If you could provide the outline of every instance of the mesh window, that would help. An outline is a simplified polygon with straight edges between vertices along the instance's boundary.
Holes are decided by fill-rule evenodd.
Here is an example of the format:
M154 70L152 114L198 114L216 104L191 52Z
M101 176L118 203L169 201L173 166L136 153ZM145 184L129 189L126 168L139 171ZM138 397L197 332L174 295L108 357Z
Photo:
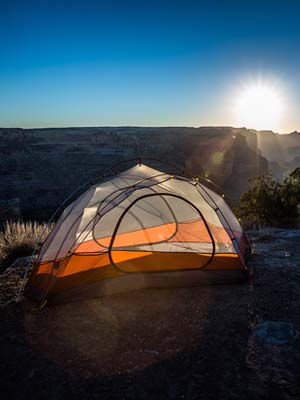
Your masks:
M139 199L122 215L116 227L112 241L111 255L113 262L121 269L126 271L153 270L159 268L164 270L177 269L198 268L204 265L213 252L213 245L207 228L198 210L184 199L169 195L155 195Z

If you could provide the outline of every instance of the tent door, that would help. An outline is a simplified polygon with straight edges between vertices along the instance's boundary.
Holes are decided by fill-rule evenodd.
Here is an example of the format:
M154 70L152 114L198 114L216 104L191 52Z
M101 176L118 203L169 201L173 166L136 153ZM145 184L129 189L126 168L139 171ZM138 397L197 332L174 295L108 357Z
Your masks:
M117 223L112 236L109 248L110 259L113 265L124 272L147 272L198 269L204 268L214 256L215 246L213 238L208 226L200 211L190 202L182 197L174 194L155 193L142 196L131 203L123 212Z

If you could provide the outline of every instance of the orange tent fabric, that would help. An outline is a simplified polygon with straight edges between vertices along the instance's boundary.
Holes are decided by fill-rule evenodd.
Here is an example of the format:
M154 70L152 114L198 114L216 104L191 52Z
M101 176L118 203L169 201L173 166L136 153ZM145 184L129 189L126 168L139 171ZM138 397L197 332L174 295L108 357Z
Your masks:
M189 285L241 280L247 270L245 256L250 246L238 221L222 197L197 181L179 176L172 176L141 164L127 170L110 180L91 187L64 210L54 229L44 243L25 291L26 296L37 301L65 301L69 299L101 295L134 288L152 286L156 287Z

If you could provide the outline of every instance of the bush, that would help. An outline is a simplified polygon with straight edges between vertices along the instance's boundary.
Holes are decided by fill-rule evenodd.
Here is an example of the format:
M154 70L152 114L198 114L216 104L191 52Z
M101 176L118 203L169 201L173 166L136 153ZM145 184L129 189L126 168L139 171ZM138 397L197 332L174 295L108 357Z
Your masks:
M31 256L34 250L38 250L52 229L54 225L47 226L46 224L34 222L17 222L7 221L4 226L4 231L0 233L0 270L4 270L16 260L19 257Z
M259 177L251 178L249 182L249 190L243 194L240 199L240 205L237 210L237 214L240 218L243 224L247 227L256 224L265 224L276 227L291 226L296 226L299 221L300 188L300 168L297 168L289 174L287 178L283 182L279 182L270 175Z

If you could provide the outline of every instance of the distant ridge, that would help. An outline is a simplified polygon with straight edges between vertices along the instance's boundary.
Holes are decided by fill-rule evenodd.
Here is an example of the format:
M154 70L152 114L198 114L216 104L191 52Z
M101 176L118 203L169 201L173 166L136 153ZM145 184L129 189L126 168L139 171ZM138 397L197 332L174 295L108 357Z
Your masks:
M24 129L20 128L0 128L0 150L1 154L0 165L0 200L18 199L22 214L30 217L35 214L39 217L46 218L51 211L56 208L65 196L81 183L100 175L110 166L124 160L145 156L185 166L185 169L189 174L207 176L221 186L226 194L234 203L238 201L240 194L247 189L248 179L253 176L264 174L270 169L276 177L281 178L291 169L300 166L300 136L298 132L282 135L269 131L259 131L244 128L222 127L145 127L127 126L125 127L77 127Z

